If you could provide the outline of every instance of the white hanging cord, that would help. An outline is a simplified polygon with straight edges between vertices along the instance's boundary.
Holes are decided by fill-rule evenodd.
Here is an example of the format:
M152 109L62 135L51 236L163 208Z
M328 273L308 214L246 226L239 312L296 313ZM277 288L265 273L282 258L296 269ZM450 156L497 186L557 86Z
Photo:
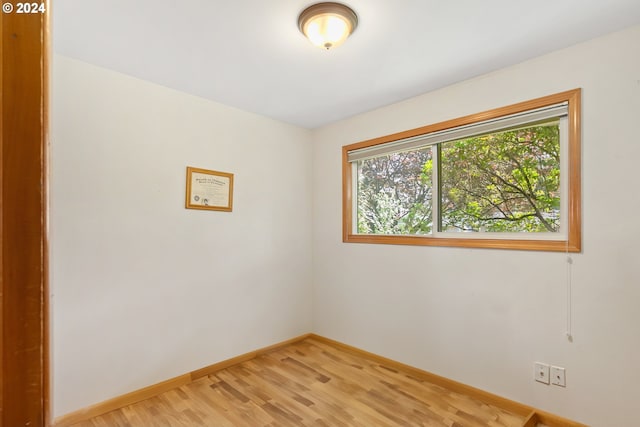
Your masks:
M569 253L568 246L568 238L567 240L565 249L566 263L566 299L567 303L566 322L566 337L569 342L573 342L572 329L572 268L573 260Z

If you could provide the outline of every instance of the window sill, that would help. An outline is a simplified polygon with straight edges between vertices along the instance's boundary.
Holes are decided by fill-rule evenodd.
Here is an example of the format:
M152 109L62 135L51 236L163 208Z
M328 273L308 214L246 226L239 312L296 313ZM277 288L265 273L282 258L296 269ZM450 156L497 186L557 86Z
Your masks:
M570 237L569 240L509 239L464 238L454 237L414 236L371 235L355 234L346 234L343 238L344 243L390 244L395 245L433 246L500 249L563 252L580 252L580 241Z

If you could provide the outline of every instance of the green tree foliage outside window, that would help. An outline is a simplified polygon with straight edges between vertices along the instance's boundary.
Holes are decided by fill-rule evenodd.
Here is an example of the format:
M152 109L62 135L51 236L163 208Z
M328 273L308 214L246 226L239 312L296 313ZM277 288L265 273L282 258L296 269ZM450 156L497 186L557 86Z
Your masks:
M358 188L357 192L358 208L358 232L365 234L429 234L432 230L432 185L431 174L426 172L427 165L432 164L432 151L429 147L424 149L406 152L395 153L358 162Z
M442 143L439 148L439 170L434 172L433 150L429 147L414 151L392 154L358 162L358 221L358 232L365 234L389 234L396 235L429 234L434 230L432 190L433 181L438 182L440 220L436 222L438 232L558 232L560 225L560 150L558 121L528 127Z

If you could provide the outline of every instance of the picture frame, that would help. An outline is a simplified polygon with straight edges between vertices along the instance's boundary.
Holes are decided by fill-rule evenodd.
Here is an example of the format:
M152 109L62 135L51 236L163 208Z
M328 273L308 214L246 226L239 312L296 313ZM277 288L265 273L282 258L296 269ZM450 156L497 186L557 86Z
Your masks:
M185 209L209 210L231 212L233 207L233 187L234 175L230 173L192 167L188 166L186 170L186 190Z

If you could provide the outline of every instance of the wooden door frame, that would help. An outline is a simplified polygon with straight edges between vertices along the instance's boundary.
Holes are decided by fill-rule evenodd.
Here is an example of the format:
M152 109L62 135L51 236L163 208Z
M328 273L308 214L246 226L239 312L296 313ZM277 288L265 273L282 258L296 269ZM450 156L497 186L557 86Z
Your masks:
M47 188L49 39L49 1L43 1L47 12L31 14L4 11L0 15L1 40L0 45L0 239L1 249L0 258L0 427L29 426L48 426L50 421L49 404L49 340L48 297ZM3 5L10 4L17 8L17 2L7 1Z

